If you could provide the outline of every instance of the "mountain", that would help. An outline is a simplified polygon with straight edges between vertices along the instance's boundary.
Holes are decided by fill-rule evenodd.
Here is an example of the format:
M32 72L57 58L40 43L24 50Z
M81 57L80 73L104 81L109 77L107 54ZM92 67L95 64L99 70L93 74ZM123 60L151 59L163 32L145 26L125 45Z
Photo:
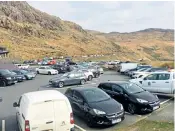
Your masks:
M108 33L104 33L96 31L85 30L80 26L75 23L68 21L63 20L58 17L49 15L49 14L40 11L30 6L27 2L21 1L0 1L0 46L6 47L10 52L9 57L15 59L35 59L44 57L48 56L52 56L56 57L69 55L72 56L78 55L80 56L84 55L99 54L116 54L116 59L131 59L135 60L140 58L144 56L146 58L151 60L166 59L173 59L173 37L174 31L170 30L156 29L148 29L141 31L129 33L120 33L114 32ZM142 50L137 49L138 45ZM143 54L142 56L139 54Z

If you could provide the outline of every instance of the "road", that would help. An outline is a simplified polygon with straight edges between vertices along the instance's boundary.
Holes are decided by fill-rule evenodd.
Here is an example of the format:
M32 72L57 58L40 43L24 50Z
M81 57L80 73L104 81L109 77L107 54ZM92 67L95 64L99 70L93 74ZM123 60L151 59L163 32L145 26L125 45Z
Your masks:
M23 93L39 90L46 90L53 89L48 84L49 79L50 79L56 76L41 75L39 75L34 79L36 80L32 80L26 81L22 83L17 83L16 85L10 86L4 88L0 88L0 95L3 99L3 100L0 104L0 120L5 120L6 122L6 131L16 131L17 128L16 123L15 112L15 108L13 108L13 102L17 102L19 98ZM87 126L85 122L79 118L75 116L75 123L79 126L87 130L88 131L102 130L103 131L111 130L117 126L124 126L129 125L133 123L142 117L143 116L137 115L131 115L127 113L126 114L125 116L126 118L123 122L118 124L118 125L106 128L101 129L97 128L92 128L94 129L87 127ZM115 72L106 72L99 78L95 79L94 78L92 82L88 82L84 85L82 87L96 86L101 82L107 81L109 80L113 81L118 80L124 80L128 81L129 79L128 77L119 75ZM75 88L78 86L68 86L70 87L59 88L55 89L63 93L65 92L67 88ZM162 102L168 99L169 98L163 97L160 98L161 102ZM2 126L0 121L0 131Z

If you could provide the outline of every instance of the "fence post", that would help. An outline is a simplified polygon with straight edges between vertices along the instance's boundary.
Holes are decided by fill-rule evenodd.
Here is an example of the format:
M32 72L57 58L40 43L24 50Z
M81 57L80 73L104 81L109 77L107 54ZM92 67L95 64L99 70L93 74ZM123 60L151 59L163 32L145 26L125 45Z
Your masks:
M2 120L2 131L5 131L5 120Z

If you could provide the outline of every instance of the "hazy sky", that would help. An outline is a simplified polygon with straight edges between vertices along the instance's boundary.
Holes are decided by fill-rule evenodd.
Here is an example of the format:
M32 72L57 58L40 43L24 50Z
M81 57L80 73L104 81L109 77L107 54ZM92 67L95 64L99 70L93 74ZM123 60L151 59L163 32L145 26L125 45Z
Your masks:
M117 2L101 2L95 1L97 2L92 2L88 1L84 2L76 1L78 2L54 1L37 1L39 2L33 1L29 1L28 3L32 6L40 10L50 14L53 15L60 17L61 19L71 21L76 23L80 25L85 29L97 30L103 32L110 32L114 31L119 32L128 32L141 30L147 28L156 28L173 29L174 27L174 2L153 2L149 1L145 2L121 2L123 1Z

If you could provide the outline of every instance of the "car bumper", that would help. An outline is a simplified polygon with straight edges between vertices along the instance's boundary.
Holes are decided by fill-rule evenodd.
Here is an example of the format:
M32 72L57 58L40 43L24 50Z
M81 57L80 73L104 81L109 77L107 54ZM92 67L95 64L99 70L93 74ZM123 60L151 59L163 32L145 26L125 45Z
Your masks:
M113 125L119 123L125 119L124 115L124 111L122 111L120 115L116 116L117 115L113 115L99 116L93 116L93 120L95 125Z
M143 112L151 112L160 108L160 101L156 101L158 102L153 102L148 104L144 104L138 105L138 109L141 109L138 111Z
M8 80L7 83L9 85L17 83L17 80Z

